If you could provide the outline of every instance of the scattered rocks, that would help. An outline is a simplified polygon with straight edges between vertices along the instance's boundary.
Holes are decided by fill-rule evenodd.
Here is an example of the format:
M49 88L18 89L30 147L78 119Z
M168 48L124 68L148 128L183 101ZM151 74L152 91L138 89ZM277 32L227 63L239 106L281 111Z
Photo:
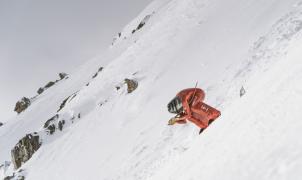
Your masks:
M62 131L64 126L66 123L66 121L62 119L63 120L59 120L59 115L57 114L45 122L44 127L46 129L46 133L50 135L54 134L57 128L58 129L61 131Z
M14 163L14 168L17 169L24 163L28 161L36 151L40 148L41 144L39 138L39 136L35 133L31 134L28 134L19 141L11 151L12 161L13 165Z
M59 78L59 80L55 80L54 82L52 81L48 82L44 87L40 87L37 92L38 94L42 94L45 90L51 87L61 80L65 78L67 79L68 78L68 74L61 72L63 73L59 73L60 80Z
M138 86L138 82L134 80L130 79L125 79L125 83L127 84L127 92L130 93L131 93L136 90Z
M21 100L16 103L14 111L15 111L19 114L25 110L30 106L31 102L29 98L23 97Z

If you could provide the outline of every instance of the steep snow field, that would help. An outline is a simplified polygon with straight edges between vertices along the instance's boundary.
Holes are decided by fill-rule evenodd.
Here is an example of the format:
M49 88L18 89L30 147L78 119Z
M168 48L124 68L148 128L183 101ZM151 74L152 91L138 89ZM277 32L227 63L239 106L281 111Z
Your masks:
M114 42L105 53L81 66L76 72L38 96L27 110L0 127L0 165L7 161L11 161L10 151L18 141L28 133L37 132L42 139L42 147L21 168L27 180L79 179L126 180L167 180L276 179L299 179L302 175L302 142L299 138L302 134L302 113L301 109L302 95L302 0L296 0L248 0L244 1L240 0L155 0L115 38ZM167 112L166 104L178 91L195 85L196 81L206 93L206 102L221 111L222 115L207 129L199 136L197 127L190 123L183 125L167 126L167 120L173 116ZM44 123L56 114L66 122L62 132L57 130L53 135L48 135L43 128ZM127 87L123 82L125 78L138 80L138 88L131 94L127 94ZM10 175L14 172L12 165L0 168L0 178ZM73 94L61 111L57 112L63 100ZM240 98L239 92L242 85L246 90L246 94ZM91 78L100 67L105 67L95 78ZM142 27L138 28L139 23L143 23Z

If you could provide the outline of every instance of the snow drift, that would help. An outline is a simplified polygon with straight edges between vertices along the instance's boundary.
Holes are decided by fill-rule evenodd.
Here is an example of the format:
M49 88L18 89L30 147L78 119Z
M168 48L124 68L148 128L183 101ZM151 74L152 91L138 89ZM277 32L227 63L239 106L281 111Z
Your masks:
M28 180L43 179L101 179L105 180L162 179L180 180L203 179L297 179L302 176L302 142L299 138L302 126L300 106L302 99L302 60L302 1L292 0L285 1L277 0L246 1L236 0L225 1L221 0L157 0L152 3L117 36L114 42L105 53L81 66L78 70L37 97L30 107L10 121L0 127L0 161L2 165L0 169L0 177L11 176L23 176ZM194 86L196 80L205 91L207 102L221 111L222 116L199 136L197 128L192 124L173 126L167 126L167 121L171 115L167 113L166 104L182 89ZM12 165L10 152L21 138L36 131L41 139L41 147L16 171ZM128 94L125 78L137 83L137 88ZM44 123L55 115L59 117L47 124L54 125L55 132L50 134ZM246 92L240 99L240 90L243 86Z

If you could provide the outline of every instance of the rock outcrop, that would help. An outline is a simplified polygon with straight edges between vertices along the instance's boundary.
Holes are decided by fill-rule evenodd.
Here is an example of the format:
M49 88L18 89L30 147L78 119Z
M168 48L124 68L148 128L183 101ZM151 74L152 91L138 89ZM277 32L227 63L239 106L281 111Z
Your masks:
M101 72L103 69L103 67L100 67L98 70L92 77L93 78L97 77L99 72Z
M46 129L46 133L49 135L51 135L56 132L56 131L58 128L61 132L62 131L64 126L66 122L66 121L62 119L60 121L59 119L59 115L57 114L45 122L44 126L42 126Z
M34 133L32 134L28 134L19 141L11 151L12 161L13 165L14 163L14 168L17 169L24 163L28 161L32 156L40 147L41 145L40 140L38 134Z
M31 102L29 98L23 97L21 100L16 103L14 111L16 111L18 114L22 112L30 106Z
M44 126L42 127L46 128L47 133L51 135L54 133L56 128L55 123L56 121L59 117L59 115L57 114L45 122Z
M130 93L131 93L136 90L138 86L138 82L134 80L130 79L125 79L125 83L127 84L127 92Z
M59 76L61 80L68 76L68 74L61 72L63 73L59 73Z
M46 90L48 88L49 88L55 84L56 83L51 81L49 82L45 85Z
M42 88L40 87L37 92L38 94L42 94L44 92L44 88Z
M145 17L139 24L136 29L133 30L132 33L133 34L137 31L141 29L147 22L147 20L148 22L151 17L151 15L149 15L145 16Z

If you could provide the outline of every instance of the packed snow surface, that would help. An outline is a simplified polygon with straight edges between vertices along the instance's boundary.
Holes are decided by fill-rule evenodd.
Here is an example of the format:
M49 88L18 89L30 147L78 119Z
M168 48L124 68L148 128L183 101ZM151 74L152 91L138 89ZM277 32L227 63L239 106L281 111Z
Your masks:
M135 19L127 25L106 52L82 65L77 71L36 97L28 109L0 127L0 172L0 178L13 174L10 151L18 141L28 133L39 132L43 146L20 169L27 180L49 180L60 179L85 180L89 179L112 180L191 180L278 179L295 180L302 177L302 120L301 104L302 100L302 0L296 0L178 0L155 0ZM194 86L198 80L198 86L206 91L206 103L222 111L222 115L200 135L197 127L190 123L183 125L167 126L167 122L173 115L168 113L166 105L180 90ZM56 114L66 122L62 131L57 130L53 135L47 134L43 128L44 123ZM129 95L124 81L125 77L138 82L138 88ZM240 90L243 86L247 93L240 98ZM64 108L57 112L61 104L68 97ZM133 32L142 21L144 26ZM98 72L99 67L104 67L103 71Z

